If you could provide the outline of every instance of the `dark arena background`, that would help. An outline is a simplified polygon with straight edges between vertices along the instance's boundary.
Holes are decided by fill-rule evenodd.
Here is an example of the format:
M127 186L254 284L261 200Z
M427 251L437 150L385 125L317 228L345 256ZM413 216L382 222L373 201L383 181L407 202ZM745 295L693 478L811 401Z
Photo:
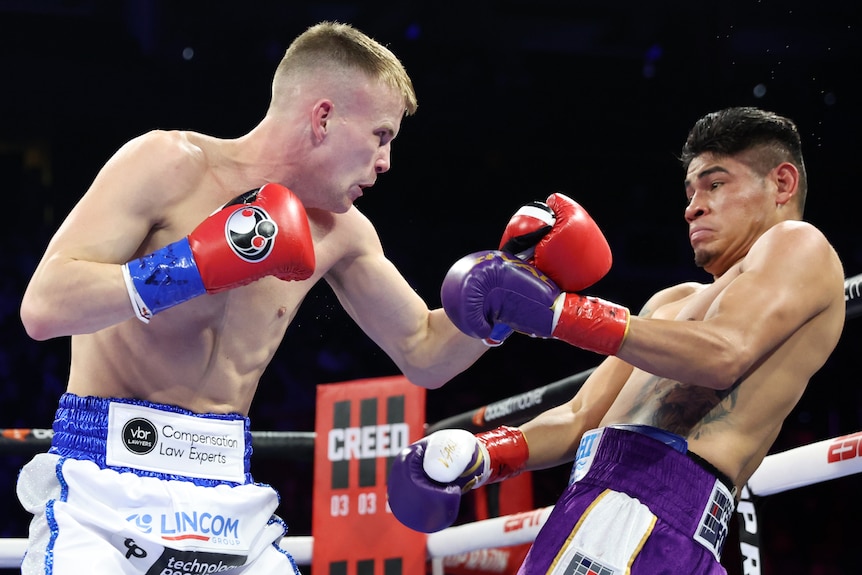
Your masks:
M23 290L50 237L108 157L124 142L152 128L195 130L226 138L239 136L256 124L266 110L272 73L288 43L309 25L325 19L349 22L391 47L411 73L419 98L419 113L405 120L393 150L393 167L356 205L374 221L388 255L431 306L439 306L439 285L450 264L466 253L496 247L504 223L520 205L558 190L581 202L605 232L614 254L614 267L589 293L638 309L653 291L684 280L709 281L693 263L684 220L683 174L675 158L691 124L704 113L730 105L757 105L794 118L801 130L810 183L806 219L821 228L840 254L848 277L862 273L860 162L862 125L862 23L858 1L731 0L723 2L583 2L558 0L313 2L309 1L95 0L0 0L0 186L5 203L0 280L0 428L49 428L68 372L69 338L38 343L26 337L17 312ZM316 384L396 374L394 365L347 317L324 282L313 288L262 382L251 413L254 430L313 431ZM860 505L858 474L770 496L761 509L762 572L775 575L859 573ZM515 336L442 388L426 395L429 424L487 403L540 387L595 366L601 358L562 343ZM838 347L788 419L774 447L774 452L862 430L862 393L857 362L862 326L850 317ZM311 534L312 459L260 458L252 466L257 480L273 484L283 495L280 511L295 535ZM4 453L0 486L0 537L26 538L28 518L15 499L14 480L27 455ZM536 505L552 505L565 484L568 468L534 474ZM731 540L724 561L730 574L741 573L736 540Z

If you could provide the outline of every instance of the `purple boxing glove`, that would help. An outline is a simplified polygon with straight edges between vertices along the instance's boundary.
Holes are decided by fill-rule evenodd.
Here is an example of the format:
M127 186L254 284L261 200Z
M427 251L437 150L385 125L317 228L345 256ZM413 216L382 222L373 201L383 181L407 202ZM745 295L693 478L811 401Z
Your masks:
M487 456L476 436L466 430L451 429L435 432L403 449L394 459L388 479L388 499L390 508L397 519L406 526L419 532L432 533L450 526L457 520L462 493L483 483L490 475Z
M563 292L542 272L530 264L500 251L482 251L464 257L452 266L443 281L441 296L443 307L450 320L465 334L478 338L487 338L503 325L534 337L558 339L587 350L606 355L616 355L628 334L630 314L627 308L598 298Z
M554 306L562 292L550 279L534 266L504 252L495 250L487 250L471 254L460 259L452 266L444 279L441 289L442 305L448 317L465 334L478 338L488 338L497 324L505 324L517 331L538 337L551 337L557 320Z

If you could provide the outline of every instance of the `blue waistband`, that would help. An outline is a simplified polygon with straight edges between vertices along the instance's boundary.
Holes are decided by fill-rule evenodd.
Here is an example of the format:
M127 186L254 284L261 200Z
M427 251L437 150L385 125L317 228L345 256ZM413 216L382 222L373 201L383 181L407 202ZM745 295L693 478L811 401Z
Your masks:
M677 452L685 454L708 472L717 477L731 493L736 494L736 489L731 479L705 459L697 454L688 450L688 441L683 437L677 434L655 427L645 425L631 424L613 424L608 427L633 432L650 437L672 448Z
M639 433L648 436L659 441L681 453L686 453L688 448L688 442L684 437L659 428L645 425L631 424L613 424L608 427Z
M189 481L199 485L210 486L232 483L220 480L203 479L125 467L110 466L106 464L106 451L108 427L108 411L110 403L121 403L140 406L167 412L197 417L231 421L242 420L244 424L245 446L244 461L245 483L253 483L250 471L250 458L252 451L252 438L249 419L239 414L199 414L180 407L126 398L106 398L90 396L80 396L65 392L60 398L53 425L53 433L52 444L49 452L68 458L91 461L97 464L100 468L133 473L140 476L154 477L167 480L178 480Z

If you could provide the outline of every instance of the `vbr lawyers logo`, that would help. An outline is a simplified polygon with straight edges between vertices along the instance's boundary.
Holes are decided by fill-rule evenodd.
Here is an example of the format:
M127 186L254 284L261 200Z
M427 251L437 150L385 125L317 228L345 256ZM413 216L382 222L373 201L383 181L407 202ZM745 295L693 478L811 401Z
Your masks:
M149 420L142 418L132 418L124 425L122 434L123 444L127 450L135 454L142 455L148 454L156 447L158 436L156 428Z

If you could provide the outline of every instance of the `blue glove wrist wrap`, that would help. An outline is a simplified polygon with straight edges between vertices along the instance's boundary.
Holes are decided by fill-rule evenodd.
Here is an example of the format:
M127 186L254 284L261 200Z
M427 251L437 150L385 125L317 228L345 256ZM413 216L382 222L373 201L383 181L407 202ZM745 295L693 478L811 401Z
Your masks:
M206 293L205 288L187 238L183 238L152 253L124 264L129 274L127 281L134 306L137 297L136 312L141 319L145 321L154 314ZM131 293L132 288L137 291L136 295Z

